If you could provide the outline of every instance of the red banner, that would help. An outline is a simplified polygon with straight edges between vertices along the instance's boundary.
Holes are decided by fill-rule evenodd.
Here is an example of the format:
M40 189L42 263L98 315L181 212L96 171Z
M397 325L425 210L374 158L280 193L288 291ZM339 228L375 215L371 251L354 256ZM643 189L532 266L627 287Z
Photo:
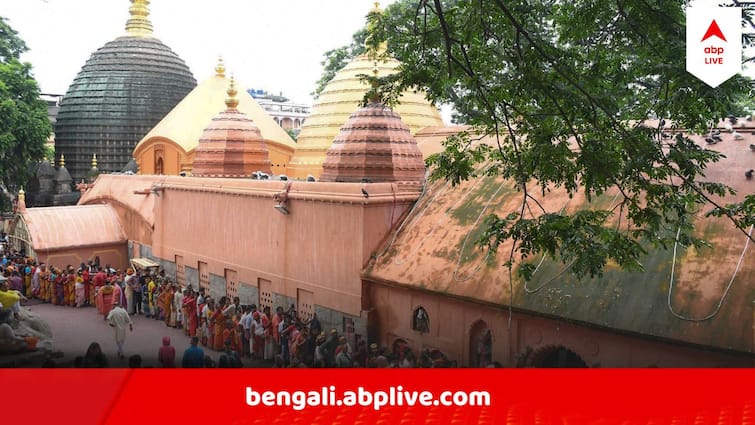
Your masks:
M680 369L608 370L402 369L289 369L139 370L117 369L95 370L8 369L0 371L0 382L4 383L5 424L53 423L106 424L140 424L144 423L191 424L203 422L222 424L485 424L755 424L755 393L752 388L755 377L753 370L686 370Z

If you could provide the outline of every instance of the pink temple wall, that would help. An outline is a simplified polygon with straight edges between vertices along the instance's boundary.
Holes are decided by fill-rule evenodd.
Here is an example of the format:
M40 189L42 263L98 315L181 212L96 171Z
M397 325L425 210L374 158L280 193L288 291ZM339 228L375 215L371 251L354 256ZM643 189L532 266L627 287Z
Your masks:
M285 182L226 181L234 184L222 185L223 179L188 179L188 183L206 182L208 187L179 188L166 185L155 200L155 224L152 245L152 255L173 262L176 255L183 256L184 266L196 268L199 261L206 262L210 273L220 276L228 269L237 271L237 281L257 287L258 279L270 280L274 293L296 298L298 289L314 292L314 304L356 316L361 314L362 284L360 274L376 248L407 210L418 193L395 198L390 184L374 184L369 187L370 199L362 197L360 184L295 182L289 204L290 214L284 215L274 208L275 202L272 195L282 189Z
M373 309L378 312L374 323L381 346L390 347L396 339L404 339L416 353L425 348L439 349L461 366L469 366L475 343L471 343L473 325L483 320L491 330L493 339L492 359L507 367L515 367L523 354L529 350L532 354L552 346L562 346L579 355L589 367L754 367L755 361L749 355L699 349L694 347L648 339L531 315L514 311L510 329L508 325L509 313L504 304L498 308L397 286L391 286L373 282L365 282L368 302ZM412 313L420 306L426 310L430 319L428 333L422 333L412 329Z
M128 265L129 260L126 242L115 244L89 247L85 246L73 247L59 250L43 251L35 251L37 255L38 261L60 268L62 268L70 264L76 268L83 262L87 262L99 255L101 267L109 264L116 269L124 270Z

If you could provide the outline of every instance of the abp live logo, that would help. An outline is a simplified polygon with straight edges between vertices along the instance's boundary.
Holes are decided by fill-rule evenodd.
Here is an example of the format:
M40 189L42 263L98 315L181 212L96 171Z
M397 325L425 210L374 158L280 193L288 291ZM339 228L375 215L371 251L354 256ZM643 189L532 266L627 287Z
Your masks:
M741 32L742 13L741 8L727 7L692 7L687 9L687 26L686 30L687 50L687 71L712 87L716 87L741 71L741 57L742 53Z

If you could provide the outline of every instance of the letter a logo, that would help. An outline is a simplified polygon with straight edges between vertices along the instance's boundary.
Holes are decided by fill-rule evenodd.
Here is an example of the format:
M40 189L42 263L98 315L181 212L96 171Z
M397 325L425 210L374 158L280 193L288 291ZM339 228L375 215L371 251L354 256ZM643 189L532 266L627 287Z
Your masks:
M721 30L718 25L715 19L713 19L711 23L701 41L704 41L709 38L713 36L716 36L724 41L727 41Z
M733 7L714 7L696 6L687 9L686 46L686 70L713 88L716 87L740 72L742 67L742 9Z

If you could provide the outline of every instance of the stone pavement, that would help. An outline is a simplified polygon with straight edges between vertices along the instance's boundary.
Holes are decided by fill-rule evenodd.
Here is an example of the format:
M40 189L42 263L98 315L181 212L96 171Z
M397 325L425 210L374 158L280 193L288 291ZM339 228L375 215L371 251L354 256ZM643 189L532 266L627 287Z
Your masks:
M128 357L138 353L142 358L142 367L158 367L157 355L164 336L169 336L176 351L176 362L179 367L184 350L190 346L189 337L184 335L183 330L167 327L163 321L149 319L142 315L132 316L134 331L128 332L124 348L126 359L117 358L117 347L114 340L113 329L103 320L103 316L98 314L95 307L78 308L57 306L31 301L27 307L47 321L52 331L54 349L63 352L64 357L55 360L58 366L73 366L75 357L84 355L90 342L98 342L108 358L110 367L128 367ZM269 367L271 363L254 361L246 358L242 360L246 367ZM217 363L221 353L200 345L204 351Z

